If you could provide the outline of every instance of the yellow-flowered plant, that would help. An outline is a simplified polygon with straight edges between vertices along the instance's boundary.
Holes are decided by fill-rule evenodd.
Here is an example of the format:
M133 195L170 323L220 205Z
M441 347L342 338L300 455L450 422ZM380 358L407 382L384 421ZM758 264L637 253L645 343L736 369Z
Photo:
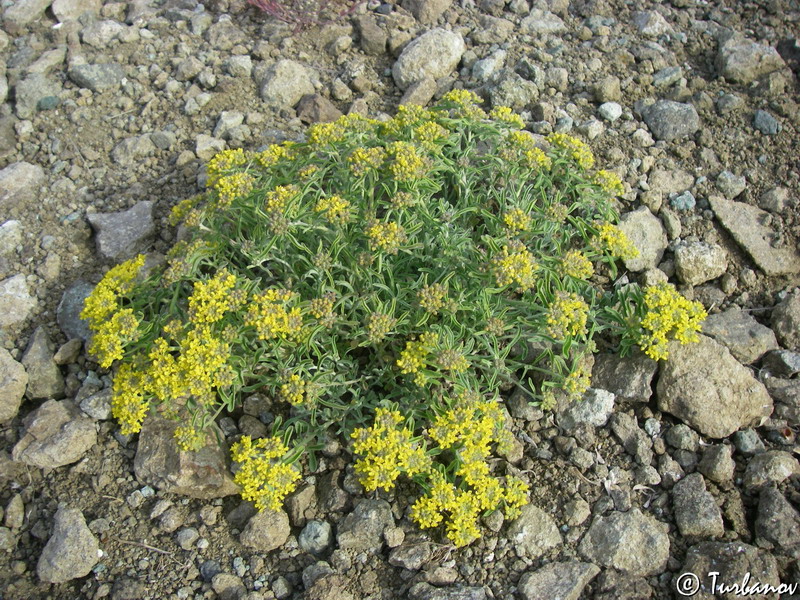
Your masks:
M238 410L252 393L268 404L273 431L258 441L243 436L231 449L242 494L261 508L278 508L300 478L299 457L316 469L316 453L336 434L353 440L357 474L366 490L389 494L401 479L421 485L422 495L407 504L420 528L439 528L458 547L480 535L479 517L500 508L512 519L527 499L527 482L498 459L515 443L502 409L503 398L517 385L544 408L582 396L590 384L591 360L599 339L626 352L636 345L653 358L664 359L668 340L692 341L705 312L669 287L607 286L622 259L633 258L637 249L618 227L612 198L625 192L621 179L611 171L593 171L595 159L587 143L566 134L538 136L524 130L523 118L503 106L484 111L474 92L453 89L432 107L406 106L387 122L354 114L310 127L306 141L277 144L256 152L240 149L222 151L208 163L207 193L177 204L170 218L185 232L160 264L140 256L110 270L87 299L82 315L95 332L89 346L101 367L114 369L111 409L125 434L137 433L151 411L176 420L175 441L183 451L192 451L222 436L213 426L218 416Z

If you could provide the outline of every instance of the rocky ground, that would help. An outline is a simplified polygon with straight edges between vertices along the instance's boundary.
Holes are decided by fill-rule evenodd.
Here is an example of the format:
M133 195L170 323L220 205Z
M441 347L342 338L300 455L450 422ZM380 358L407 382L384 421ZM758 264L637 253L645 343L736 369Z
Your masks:
M5 0L0 40L0 319L0 598L139 598L311 599L679 598L693 572L705 582L697 598L711 598L708 571L720 571L718 582L800 583L800 468L795 437L800 420L800 267L798 49L799 6L795 0L723 1L523 0L405 0L399 5L374 3L339 23L296 34L239 0L133 0ZM592 388L582 403L545 415L516 393L507 400L518 443L506 466L531 481L531 503L513 523L489 514L482 540L458 551L419 531L405 515L408 498L402 491L366 497L352 474L348 449L335 442L281 513L256 515L233 491L224 453L177 454L170 444L170 424L154 420L135 438L123 437L109 415L109 376L85 354L86 325L77 318L82 300L109 266L138 252L164 253L175 239L165 217L174 203L203 189L204 162L225 146L251 148L303 135L305 124L353 111L379 117L410 101L424 104L456 86L475 90L491 105L512 105L534 133L570 132L590 141L601 161L616 169L626 184L623 225L642 255L626 265L628 279L643 282L671 280L710 311L701 343L677 348L667 363L599 354ZM227 438L266 430L256 396L219 424Z

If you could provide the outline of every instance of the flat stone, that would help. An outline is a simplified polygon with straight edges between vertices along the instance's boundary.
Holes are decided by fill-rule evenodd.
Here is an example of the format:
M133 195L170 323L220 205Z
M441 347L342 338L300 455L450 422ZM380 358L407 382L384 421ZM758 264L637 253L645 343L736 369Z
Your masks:
M68 78L80 87L89 89L94 92L99 93L120 85L125 76L124 68L116 63L107 63L103 64L91 64L75 65L68 70Z
M283 59L277 62L268 69L261 83L259 93L263 101L270 107L275 109L288 108L294 108L303 96L316 93L309 74L305 66L295 61Z
M767 211L777 213L783 213L793 208L797 205L797 200L786 187L775 187L762 194L757 201L759 207Z
M750 314L737 307L733 307L721 313L714 314L707 317L702 326L703 333L724 345L736 359L745 364L750 364L756 361L769 351L779 347L773 330L761 324Z
M221 139L204 134L199 134L196 139L195 150L197 157L204 161L209 161L217 154L225 149L227 145L225 141Z
M787 295L785 299L778 303L772 313L771 322L772 327L778 339L784 347L794 351L800 351L800 289L796 289L793 293Z
M311 520L305 526L298 537L298 543L301 549L315 555L321 555L327 551L332 541L332 530L331 525L327 521Z
M735 469L735 462L732 457L732 445L715 444L707 447L697 467L699 472L703 474L706 478L718 483L725 483L733 480Z
M392 74L395 82L402 91L414 83L426 78L439 79L448 75L456 68L466 48L464 41L461 35L442 29L433 29L417 38L405 47L392 68Z
M728 585L742 582L747 577L751 584L757 583L778 586L780 582L777 564L774 558L765 552L759 550L753 546L738 542L703 542L689 548L683 565L676 573L691 573L699 578L699 590L692 588L692 595L676 593L675 598L699 600L712 600L721 597L717 594L711 594L714 580L711 573L716 573L716 582ZM762 595L752 597L768 598Z
M791 477L797 477L800 473L800 464L790 453L776 450L772 450L754 455L748 462L743 478L743 485L746 490L760 489L769 484L779 484Z
M93 421L83 415L71 401L48 400L23 419L23 432L21 438L14 447L11 455L13 460L36 467L52 469L77 462L96 444L97 438L96 429Z
M297 116L304 122L308 124L315 123L326 123L335 121L343 115L327 98L319 94L303 96L296 108Z
M53 0L20 0L6 8L3 14L3 28L10 34L14 35L19 33L28 25L39 19L43 16L44 12L51 4Z
M608 390L591 388L584 395L582 399L568 404L557 415L559 426L569 431L582 424L598 427L605 426L614 408L615 395Z
M444 12L452 6L453 0L403 0L402 5L405 9L412 13L417 20L422 24L427 25L434 24Z
M413 585L408 592L408 596L410 600L486 600L487 596L483 587L459 585L455 585L442 588L433 586L426 582L420 582Z
M113 261L121 261L129 259L146 249L149 245L155 233L155 226L152 215L154 201L140 201L129 210L111 213L91 213L86 216L95 231L98 251L103 258Z
M395 548L390 552L388 560L389 564L412 571L418 571L431 559L432 555L430 544L425 541L420 543L411 543L403 544Z
M78 18L87 13L94 15L98 15L102 4L101 0L53 0L52 7L53 13L60 22L73 21L78 20Z
M14 418L19 411L28 381L28 376L23 365L16 361L6 349L0 347L0 423L4 423Z
M680 243L674 250L676 275L684 283L696 286L719 277L727 270L728 262L728 255L721 246L700 241Z
M283 511L263 510L251 517L240 536L240 541L245 547L266 553L283 546L287 541L291 531L287 514Z
M771 47L737 35L732 37L720 44L716 59L716 67L719 75L735 83L748 84L757 78L785 67L785 62L775 48Z
M82 30L81 35L83 42L88 45L98 49L103 49L109 46L113 41L123 37L128 29L126 25L113 20L106 19L106 20L95 21Z
M710 196L709 201L713 211L725 229L729 231L737 243L750 255L753 260L767 275L774 276L788 275L800 272L800 253L795 249L789 247L781 248L772 247L775 234L772 228L761 224L768 217L767 213L754 206L745 203L727 200L719 196Z
M724 346L704 335L699 335L699 342L682 345L676 341L669 344L669 359L663 362L657 387L658 405L659 409L674 415L704 435L714 438L724 438L772 413L772 401L764 385L755 379L750 371L739 363Z
M388 36L386 32L378 23L378 19L375 15L367 14L358 16L355 21L360 35L360 47L367 55L380 56L385 55L387 46Z
M228 466L229 456L226 448L220 447L213 432L209 431L207 445L195 452L187 452L179 450L175 443L174 432L179 423L151 415L144 420L139 437L137 451L134 461L134 470L139 480L168 493L173 493L206 500L228 496L239 492L239 488L234 482Z
M124 139L117 144L112 151L112 157L114 161L121 164L133 166L144 158L148 157L157 150L150 133L137 136L132 136Z
M635 575L647 576L661 573L665 569L668 561L670 544L667 532L667 525L658 521L648 514L644 514L636 507L627 512L613 512L609 516L596 518L580 543L578 550L585 559L597 565L614 568Z
M15 326L25 322L38 304L36 298L31 296L25 275L19 274L0 282L0 329Z
M555 14L546 10L535 8L520 22L520 32L524 34L541 35L557 34L566 31L567 27L563 20Z
M534 102L539 96L539 87L534 83L525 79L518 74L505 68L496 76L497 83L489 89L489 94L491 102L493 106L507 106L515 110L520 110Z
M731 200L740 195L746 188L746 178L743 176L738 176L730 171L726 170L719 174L715 183L718 190L722 193L724 197Z
M0 170L0 209L10 208L21 202L31 201L38 192L40 187L45 181L45 172L40 166L25 162L15 162Z
M662 35L670 33L673 31L671 26L661 14L653 9L649 11L638 11L633 14L632 19L632 23L639 33L647 37L656 38Z
M37 108L42 100L49 97L54 97L58 98L62 91L61 85L52 79L43 74L37 73L31 73L17 83L15 87L15 111L17 116L22 119L31 119L37 112Z
M642 115L646 124L657 139L669 142L689 137L700 129L700 118L695 108L690 104L681 103L668 100L659 100L642 111Z
M618 226L632 242L639 252L637 257L624 260L625 267L634 272L644 271L655 267L660 263L668 243L667 235L661 222L646 206L641 206L636 210L623 215Z
M535 571L523 574L518 585L518 592L524 600L538 600L549 599L556 600L578 600L585 587L600 571L599 567L593 564L576 561L550 563Z
M65 290L57 309L57 318L59 326L66 336L70 339L78 338L86 342L90 336L89 322L79 317L83 309L85 299L90 295L94 288L92 284L82 280L78 280Z
M759 500L757 516L755 522L755 537L757 546L796 558L800 557L800 515L786 498L775 487L765 487L761 492Z
M563 541L555 521L552 516L533 504L529 504L522 507L520 516L513 520L508 528L507 537L516 548L518 552L522 552L531 560L537 559L551 549L561 545Z
M41 554L37 564L37 574L41 581L52 583L61 583L86 576L100 559L98 541L88 528L82 513L79 509L61 507L55 514L53 532Z
M712 495L708 492L702 475L698 473L692 473L676 483L672 490L674 511L676 522L683 537L706 538L722 537L724 528L721 512Z
M753 127L764 135L776 135L783 129L780 123L770 112L760 109L755 112L753 119Z
M338 545L342 549L350 549L358 552L371 551L375 552L380 551L384 543L384 531L387 527L394 526L394 521L390 505L384 500L367 499L360 502L341 522L338 529L337 538Z
M64 396L65 388L65 382L60 370L54 359L54 348L45 328L40 326L36 328L22 357L21 361L29 377L29 381L25 396L32 400L51 399L59 399Z
M601 353L595 355L595 361L592 372L592 385L597 388L607 390L615 394L617 398L637 402L648 402L652 394L652 381L658 367L657 362L637 350L625 357L621 357L615 354Z
M435 79L428 77L412 84L406 89L399 103L401 105L413 104L421 106L426 106L434 96L437 87Z

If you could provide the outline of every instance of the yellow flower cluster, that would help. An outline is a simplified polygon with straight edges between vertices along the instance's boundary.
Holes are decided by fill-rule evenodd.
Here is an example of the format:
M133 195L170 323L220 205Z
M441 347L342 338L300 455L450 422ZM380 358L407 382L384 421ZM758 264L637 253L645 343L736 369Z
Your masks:
M425 332L420 335L419 340L415 341L408 341L404 350L401 352L400 357L397 361L397 365L403 374L417 374L415 381L419 384L424 383L424 378L421 378L420 370L425 366L428 356L433 350L438 343L439 339L437 334L432 332Z
M287 141L280 144L273 144L263 151L256 154L255 158L258 163L265 168L269 168L275 165L282 160L293 160L296 156L295 142Z
M462 392L453 404L457 407L440 414L428 430L428 435L444 450L455 449L459 464L454 476L461 478L462 484L460 489L448 481L439 471L431 470L429 474L429 492L414 503L411 513L412 518L422 529L438 526L444 519L444 513L450 513L446 526L446 533L451 542L458 547L469 544L480 535L478 517L482 511L493 509L505 502L507 516L514 516L519 507L527 501L527 486L520 480L509 478L505 490L497 479L491 475L486 461L490 454L492 444L496 443L499 448L507 447L512 437L505 427L504 417L498 402L482 399L476 393Z
M315 206L316 211L324 214L327 221L332 224L342 226L348 223L351 217L350 210L351 205L349 201L337 195L333 195L326 197L321 197L317 202Z
M175 226L181 223L203 199L205 197L201 194L181 201L172 208L170 212L169 222L171 226Z
M523 153L528 167L534 170L542 169L549 170L552 165L552 160L539 148L533 148Z
M201 449L206 443L206 434L191 425L183 425L177 427L174 432L174 437L179 448L184 451L196 451Z
M407 208L413 206L416 200L413 194L405 191L401 191L396 193L390 200L391 204L396 208L400 209Z
M295 490L297 480L301 478L299 472L290 465L280 461L288 450L279 437L261 438L254 442L250 436L244 436L231 447L232 458L240 467L233 479L242 489L241 494L244 500L253 501L257 510L279 510L285 497Z
M587 331L586 326L589 308L584 300L574 293L560 291L556 293L556 298L549 308L547 318L548 334L558 341L562 341L568 337L572 337L580 335L586 335Z
M505 213L504 218L504 222L507 228L512 232L519 231L526 231L530 228L532 220L530 216L525 212L518 208L513 208Z
M366 327L367 331L367 338L371 343L376 344L382 341L391 331L397 323L397 319L386 314L377 312L373 312L368 318L368 322Z
M236 277L225 269L221 269L213 278L206 281L196 281L193 288L193 292L189 299L189 316L191 321L196 324L212 324L221 320L227 311L233 308L236 295L230 293L236 286Z
M586 360L581 360L566 377L563 384L563 389L567 394L570 400L577 400L581 398L586 390L588 390L591 384L591 368Z
M358 428L351 434L354 440L353 451L363 456L355 463L355 470L361 483L368 492L381 488L385 491L391 490L401 473L411 476L427 471L431 465L431 460L424 448L412 442L412 432L405 426L404 419L399 412L377 407L373 425L368 428Z
M217 207L223 209L231 205L233 201L237 198L245 196L251 192L255 183L255 179L249 174L245 172L241 172L228 175L222 176L217 179L214 186L218 194Z
M708 314L699 302L690 301L680 294L671 284L664 283L653 286L648 286L645 290L644 303L647 311L640 324L645 331L640 338L639 345L647 355L656 360L662 360L668 357L668 343L671 338L684 344L697 341L702 323Z
M118 309L120 297L133 290L134 281L145 261L144 254L138 256L111 268L86 299L80 317L89 321L90 326L94 329L101 325L109 316Z
M510 148L518 152L523 152L523 153L536 148L536 141L530 132L524 131L510 131L507 136L506 140Z
M486 113L477 105L484 101L476 94L470 91L462 89L453 89L445 94L441 99L445 102L450 102L456 105L452 112L452 116L474 119L482 119L486 117Z
M547 136L547 141L555 147L565 151L570 158L579 166L584 169L588 169L593 166L595 160L592 152L588 145L576 138L562 133L554 133Z
M414 180L424 175L426 167L426 161L417 151L417 147L408 142L398 141L391 143L388 147L388 153L393 159L389 165L389 170L395 179L400 182L405 182Z
M611 223L601 223L598 227L598 232L597 237L593 242L593 246L600 251L606 251L615 257L625 260L635 258L639 255L639 251L625 233Z
M349 132L362 132L374 127L377 123L377 121L366 118L356 113L343 116L333 122L327 123L318 123L311 126L308 131L308 140L311 145L320 148L329 144L333 144L344 140Z
M422 286L417 295L420 306L427 312L433 315L438 315L440 310L446 305L447 291L447 287L440 283L433 283L435 284Z
M280 387L280 397L291 404L295 405L299 405L304 402L306 391L306 383L298 374L292 374L284 384Z
M406 104L399 106L395 117L385 122L381 125L380 132L385 136L396 136L401 134L403 130L422 121L428 121L432 119L434 115L431 111L417 104Z
M624 186L619 176L615 172L604 170L599 170L594 175L593 180L596 185L600 186L602 190L612 196L618 196L624 194Z
M575 250L570 250L564 256L561 261L559 272L564 276L572 277L576 279L587 280L594 274L594 269L592 263L582 252Z
M366 148L360 147L354 150L347 159L353 174L359 177L364 175L370 171L378 169L382 164L386 155L386 151L381 147Z
M501 287L516 283L519 292L524 292L532 288L534 284L537 265L532 254L523 246L504 246L501 255L493 258L493 265L497 284Z
M336 300L336 296L335 292L329 291L324 294L322 298L316 298L312 299L309 306L309 310L313 316L328 326L332 321L334 317L333 312L334 305Z
M382 250L390 254L397 254L399 247L407 241L407 237L404 229L395 222L384 223L372 221L368 225L365 232L370 241L371 248Z
M452 349L446 349L439 352L437 358L439 366L443 369L455 372L465 372L469 367L469 363L464 355L459 351Z
M216 154L208 163L207 168L207 185L212 188L222 176L227 172L238 167L241 167L247 164L249 159L244 150L240 149L227 149Z
M288 290L270 289L253 297L249 305L245 318L245 324L256 328L258 337L263 340L268 340L278 338L291 341L296 340L301 332L303 324L301 309L297 307L287 309L287 304L297 299L297 294Z
M497 106L492 109L489 114L489 117L495 120L500 121L517 129L523 129L525 124L522 118L509 107L505 106Z
M416 127L413 131L413 139L419 143L424 149L433 150L437 147L437 143L447 137L450 133L444 127L433 121L428 121Z
M145 378L142 372L138 370L130 363L122 363L114 377L112 385L112 396L111 403L112 415L120 424L121 434L128 435L140 431L142 422L147 414L150 404L145 391Z
M298 191L294 185L287 185L283 186L278 186L266 194L264 206L265 212L273 214L279 214L284 212L288 203L297 195Z
M96 357L101 367L109 368L115 360L122 359L124 355L123 348L124 344L135 340L140 321L134 314L132 309L121 309L99 326L95 326L95 331L88 349L90 353Z

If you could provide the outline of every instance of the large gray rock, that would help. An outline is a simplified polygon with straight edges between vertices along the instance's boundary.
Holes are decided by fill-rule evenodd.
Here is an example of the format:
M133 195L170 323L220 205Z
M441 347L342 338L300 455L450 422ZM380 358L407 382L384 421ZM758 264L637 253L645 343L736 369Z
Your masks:
M635 575L652 575L664 571L668 560L670 544L666 525L635 508L627 512L614 512L606 517L599 517L595 519L579 545L579 552L587 560L595 564L620 570Z
M22 436L12 450L11 459L36 467L52 469L77 462L94 446L97 440L96 428L93 421L82 414L80 410L70 401L48 400L24 418Z
M744 488L748 490L760 489L769 484L779 484L791 477L800 476L800 463L790 453L776 450L771 450L753 456L748 463L742 481Z
M756 361L769 351L778 348L775 333L769 328L757 322L753 316L737 307L733 307L721 313L708 316L702 325L703 333L724 345L736 359L745 364L750 364Z
M140 201L129 210L111 213L91 213L86 216L95 231L98 251L104 259L115 261L121 261L129 259L146 249L155 233L155 226L152 214L154 201Z
M621 357L615 354L601 353L596 355L591 378L593 387L610 391L619 399L638 402L648 402L652 394L651 384L658 367L658 363L641 352L636 351L629 355Z
M524 600L578 600L586 585L601 571L596 565L577 561L551 563L533 572L526 572L520 579L518 586L518 592Z
M425 25L434 24L444 12L451 7L453 0L403 0L402 5L406 10L410 11L419 22Z
M139 437L137 451L134 461L134 471L139 480L169 493L179 494L201 499L210 499L223 497L238 493L239 489L234 482L228 466L228 451L219 445L213 432L209 432L206 446L195 452L182 451L175 444L174 432L179 423L151 415L144 420Z
M653 9L648 11L638 11L632 14L632 23L639 33L646 37L655 38L673 31L671 26L661 14Z
M420 36L405 47L392 68L392 74L395 82L400 89L404 90L414 83L427 78L439 79L451 73L456 67L466 49L465 44L461 35L442 29L434 29Z
M112 157L115 162L124 165L128 165L132 166L143 159L151 155L156 151L156 147L153 142L150 134L129 137L122 140L116 145L112 151Z
M800 272L800 254L796 249L789 247L775 248L772 244L776 236L773 229L762 224L768 216L766 212L746 203L731 201L719 196L712 196L708 199L715 215L736 241L751 257L756 264L769 276L778 276L792 274Z
M759 44L752 40L736 35L720 44L716 60L716 65L719 75L735 83L747 84L759 77L785 67L785 62L775 48L765 45Z
M44 12L51 4L53 0L19 0L6 8L3 14L3 27L5 31L13 35L20 33L23 28L37 20L43 16Z
M515 110L520 110L529 105L539 97L539 88L534 82L526 80L518 74L508 69L499 72L496 76L497 83L489 89L489 94L491 102L493 106L508 106Z
M332 540L332 529L330 523L326 521L311 520L305 526L298 537L298 543L301 549L315 555L322 555L329 547Z
M800 351L800 288L789 295L777 305L773 311L771 319L771 324L774 331L783 346L791 350Z
M568 431L573 429L580 424L584 424L596 427L602 426L606 424L614 408L615 397L613 393L603 389L590 388L584 395L582 399L577 401L568 403L558 414L558 422L561 427Z
M15 326L25 322L37 305L37 299L30 294L26 278L23 274L18 274L0 282L0 329Z
M663 363L657 387L659 409L674 415L704 435L714 438L725 438L740 429L772 413L772 401L764 385L755 379L749 370L741 365L723 345L701 334L699 342L683 345L673 341L669 346L669 359Z
M52 399L59 399L64 396L65 382L58 366L53 359L55 349L44 327L36 328L21 359L29 378L26 396L31 400Z
M97 540L89 529L80 510L62 507L55 513L53 532L41 554L37 566L37 574L42 581L50 583L61 583L74 579L86 576L99 560L99 545Z
M718 483L723 483L732 481L735 470L735 463L732 457L732 445L715 444L707 447L697 467L699 472L703 474L706 478Z
M684 565L676 572L680 574L689 573L699 578L699 589L694 587L682 587L680 577L686 582L686 575L678 575L675 583L676 597L697 600L712 600L722 597L731 599L741 597L732 593L724 596L710 593L715 581L727 585L740 584L746 577L751 583L766 584L776 586L780 584L778 569L774 558L752 546L739 542L704 542L689 548ZM752 598L767 598L772 596L753 595ZM690 592L685 594L681 591Z
M42 99L49 97L58 97L62 90L60 85L55 81L40 73L31 73L17 83L15 87L15 111L18 117L22 119L30 119L37 113L37 106Z
M259 92L262 99L268 106L275 109L292 108L297 105L304 95L315 93L315 89L311 81L309 73L305 66L295 61L284 59L277 62L268 69L261 83Z
M705 482L702 475L698 473L692 473L676 483L672 491L675 517L679 530L684 537L703 538L710 538L721 537L724 532L724 527L721 512L713 497L706 489Z
M515 519L510 525L506 535L516 549L532 560L539 558L549 550L562 544L563 540L553 517L532 503L522 507L520 516Z
M390 506L385 500L367 499L359 503L352 512L347 515L341 522L338 529L337 540L340 549L351 549L357 552L371 551L376 552L380 551L384 543L383 532L388 527L395 526Z
M618 226L633 243L639 252L638 256L624 261L626 268L634 272L638 272L653 268L659 264L668 245L668 241L666 233L660 219L653 215L646 206L641 206L636 210L623 215Z
M700 118L695 108L690 104L681 103L668 100L659 100L642 111L643 118L650 130L657 139L669 142L692 136L700 127Z
M45 175L43 170L40 166L25 162L15 162L0 170L0 209L4 209L15 205L20 202L32 200L45 180Z
M80 317L84 304L85 299L90 295L94 288L92 284L82 280L78 280L65 290L57 309L57 320L60 327L68 339L80 338L84 341L88 340L90 336L90 332L88 322Z
M240 536L241 543L246 547L254 549L260 552L269 552L282 546L287 541L291 531L287 514L283 511L263 510L251 517Z
M53 0L52 7L53 13L60 22L72 21L76 20L85 13L89 13L93 15L99 14L102 2L99 0Z
M20 407L28 381L28 376L23 365L13 359L12 355L4 348L0 348L0 424L8 421L16 416Z
M437 587L425 582L420 582L415 584L409 589L408 596L410 600L486 600L487 596L484 587L458 585L443 587ZM340 597L336 596L329 599L333 600Z
M128 30L128 26L113 20L103 20L97 21L82 29L81 35L83 42L88 45L98 49L103 49L110 45L112 41L125 37Z
M760 494L757 516L755 522L755 537L757 545L763 548L787 554L795 558L800 557L800 515L786 498L775 487L765 487Z
M699 241L682 243L675 248L675 268L678 278L684 283L695 286L718 277L727 271L728 258L724 249L719 245Z
M121 83L125 76L124 70L118 63L105 63L103 64L89 64L75 65L68 70L68 76L70 80L80 87L89 89L94 92L99 93L117 86Z
M566 31L567 27L563 20L555 14L545 10L534 8L520 23L520 32L524 34L540 35L557 34Z

